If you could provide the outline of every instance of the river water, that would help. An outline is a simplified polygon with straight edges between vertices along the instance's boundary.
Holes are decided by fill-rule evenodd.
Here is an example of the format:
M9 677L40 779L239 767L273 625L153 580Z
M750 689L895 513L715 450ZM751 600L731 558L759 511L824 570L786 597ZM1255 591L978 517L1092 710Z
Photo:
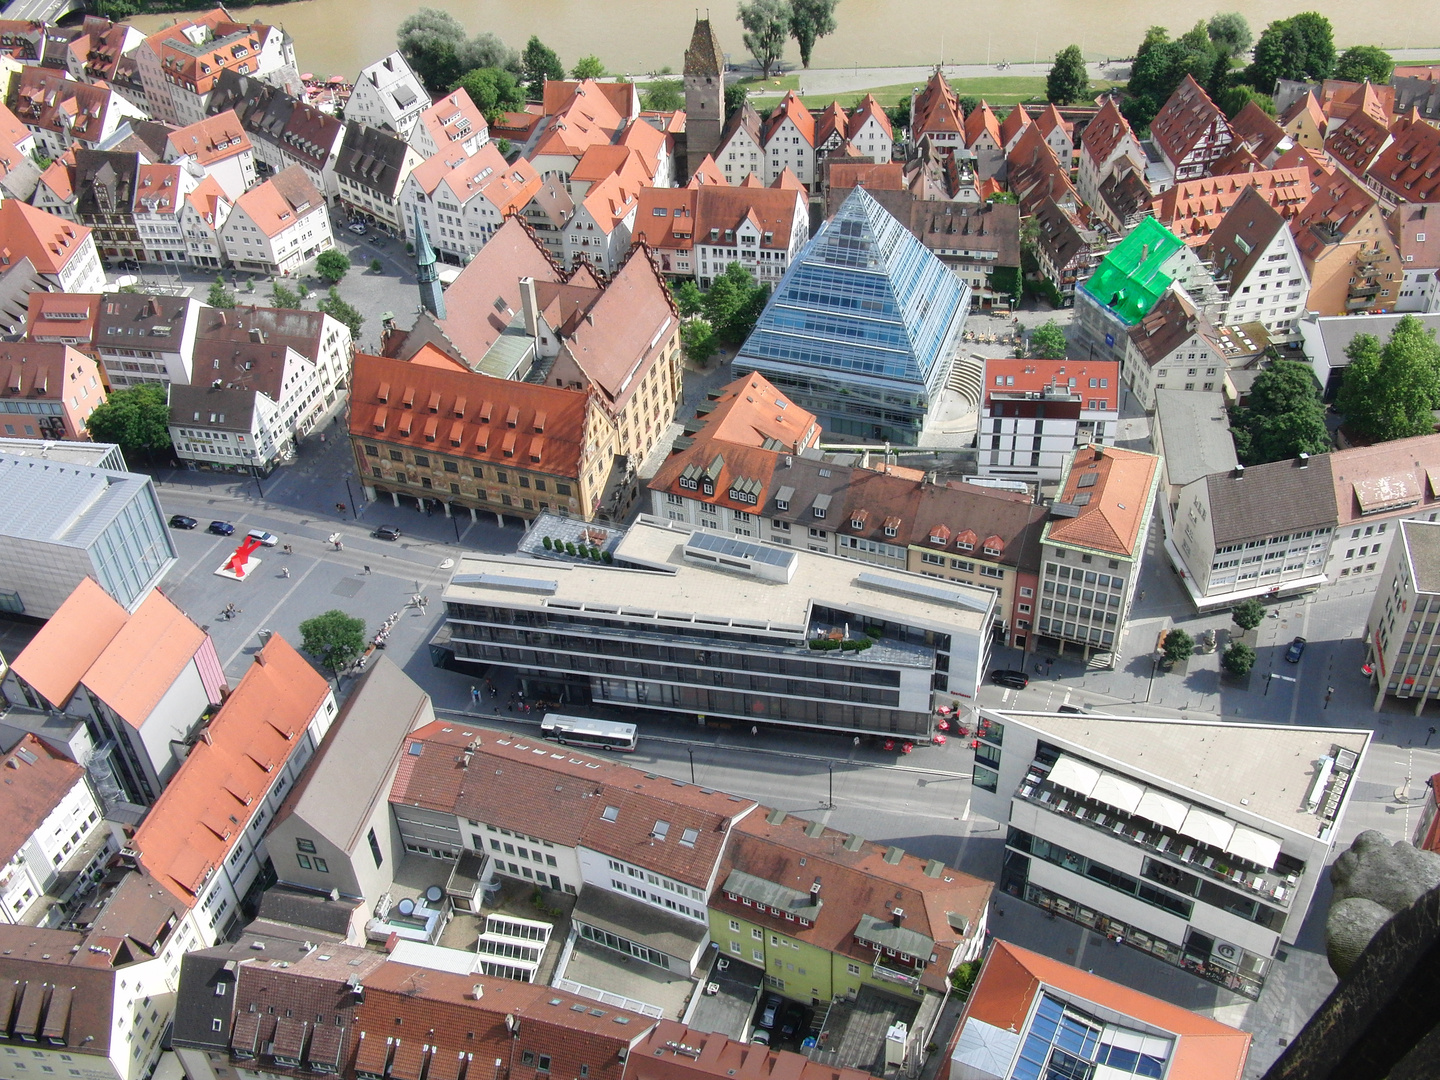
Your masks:
M1435 0L1392 0L1386 4L1339 0L1235 0L1207 6L1174 0L841 0L837 9L838 31L816 45L812 63L818 67L929 65L939 61L962 64L1042 61L1073 42L1092 60L1131 55L1152 23L1164 25L1176 34L1219 10L1242 9L1256 33L1271 20L1302 10L1318 10L1332 19L1338 44L1369 43L1391 48L1429 47L1438 36ZM321 75L338 74L353 78L361 68L394 49L397 25L421 7L441 8L454 14L472 32L491 31L518 50L535 33L558 52L567 66L588 52L598 55L611 72L640 74L669 65L679 71L697 12L694 5L668 0L298 0L280 5L229 8L246 19L283 25L294 37L301 70ZM710 9L722 44L735 62L745 58L741 27L733 16L734 0ZM176 16L141 16L132 21L146 33L158 29ZM799 62L792 41L785 58Z

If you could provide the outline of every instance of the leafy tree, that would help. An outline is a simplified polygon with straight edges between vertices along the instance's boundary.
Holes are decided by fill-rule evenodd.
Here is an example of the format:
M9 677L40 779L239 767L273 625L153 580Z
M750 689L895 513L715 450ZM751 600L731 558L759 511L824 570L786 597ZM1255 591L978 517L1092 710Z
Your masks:
M1272 21L1262 33L1254 48L1252 62L1246 72L1245 80L1263 93L1272 93L1278 79L1313 81L1321 81L1331 76L1336 65L1336 57L1331 24L1327 18L1315 12L1305 12L1289 18Z
M1265 607L1258 599L1248 598L1236 604L1231 613L1234 622L1244 631L1252 630L1259 626L1265 617Z
M1021 295L1022 286L1021 277L1018 267L998 267L990 273L989 282L990 288L998 293L1009 294L1018 300Z
M604 66L597 56L590 54L581 58L571 71L572 78L579 80L604 78L606 74Z
M1164 27L1155 26L1150 28L1136 54L1122 110L1133 125L1140 129L1148 128L1150 122L1188 73L1203 86L1212 82L1217 50L1211 42L1206 24L1201 21L1180 37L1172 40Z
M802 66L808 69L814 45L817 40L834 32L837 27L834 11L838 0L790 0L790 34L796 41L800 51Z
M731 262L723 274L716 278L704 298L703 312L720 344L735 345L742 343L752 330L769 296L769 287L757 284L752 274L737 262Z
M465 90L476 106L493 125L507 112L523 109L525 102L523 91L514 75L502 68L484 67L467 71L458 81L456 85Z
M702 313L704 302L704 296L693 279L686 279L672 287L672 294L681 315L686 318L692 318Z
M333 609L300 623L301 648L336 673L352 664L363 652L365 644L365 622L361 619L353 617L338 609Z
M508 139L504 138L498 138L495 143L498 152L504 157L508 157L512 149L512 145Z
M1335 405L1345 415L1347 428L1363 437L1378 442L1431 433L1434 428L1433 410L1440 405L1440 347L1433 333L1411 314L1400 319L1384 347L1374 335L1357 334L1345 351L1350 360Z
M301 297L295 292L277 280L272 283L271 302L272 307L286 309L302 309Z
M371 259L369 266L370 272L377 274L381 273L383 268L380 260L376 257Z
M213 308L234 308L236 304L236 297L234 292L226 288L223 276L218 274L214 282L210 287L206 302Z
M1246 407L1232 411L1232 430L1238 455L1245 464L1256 464L1296 457L1300 453L1318 454L1327 451L1331 445L1317 386L1309 365L1294 360L1278 360L1257 377Z
M316 272L328 285L335 285L342 279L351 267L351 260L341 251L337 249L331 249L319 254L316 263Z
M768 78L773 68L783 56L785 44L790 32L792 10L787 0L753 0L739 5L738 18L744 28L743 42L761 68L762 78Z
M296 291L300 299L303 300L309 297L310 293L309 287L302 281L297 281L296 286Z
M1174 628L1167 633L1163 649L1163 655L1166 663L1171 665L1183 662L1193 655L1194 649L1194 640L1184 629Z
M1395 66L1393 58L1388 52L1375 46L1359 45L1347 49L1339 58L1336 64L1333 77L1341 80L1357 82L1368 81L1377 84L1387 84L1390 80Z
M742 82L735 82L726 84L724 91L724 112L727 119L742 108L748 97L748 89Z
M497 68L505 70L518 78L522 75L521 54L505 45L503 41L495 34L486 32L478 34L469 41L461 57L465 62L466 70L477 68Z
M968 95L957 97L957 105L962 112L966 117L980 107L981 102L980 98Z
M703 319L696 318L685 322L681 329L681 339L685 354L692 362L701 365L705 364L716 350L716 338L713 330L709 323Z
M684 109L684 87L682 79L658 79L647 83L642 94L642 107L648 110L667 112Z
M94 441L119 444L126 456L132 459L148 457L170 451L171 443L168 428L170 411L165 388L158 384L144 384L133 388L114 391L105 402L97 407L88 417L87 428Z
M1029 343L1031 357L1059 360L1066 357L1067 341L1063 330L1053 318L1032 332Z
M1243 676L1248 674L1252 669L1256 659L1256 651L1243 641L1236 640L1229 643L1221 656L1221 663L1225 670L1236 676Z
M1049 102L1059 105L1064 105L1083 100L1088 96L1089 88L1088 71L1080 48L1072 44L1058 52L1046 79L1046 97Z
M1261 93L1250 86L1242 84L1228 85L1222 92L1213 97L1216 104L1232 121L1244 108L1251 101L1255 102L1265 113L1273 118L1276 114L1274 100L1271 95Z
M521 56L522 77L528 94L533 99L543 99L545 80L564 80L566 71L556 52L547 46L536 36L532 34Z
M898 102L885 110L892 127L898 138L900 131L909 129L911 122L911 98L903 95Z
M330 315L348 327L354 340L358 343L364 319L358 310L341 298L337 288L332 287L329 291L327 298L320 300L317 305L318 310Z
M423 8L402 22L397 31L397 48L431 92L438 92L451 86L466 69L463 56L468 44L464 27L452 14L435 9Z
M1238 12L1218 13L1210 19L1207 28L1208 37L1215 49L1229 57L1243 56L1250 48L1253 42L1253 35L1244 16Z

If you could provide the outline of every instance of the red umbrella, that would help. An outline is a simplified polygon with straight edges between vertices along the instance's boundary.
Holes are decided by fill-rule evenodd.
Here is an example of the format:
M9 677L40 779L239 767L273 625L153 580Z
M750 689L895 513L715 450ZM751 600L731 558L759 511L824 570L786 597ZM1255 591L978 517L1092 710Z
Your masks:
M894 749L894 743L893 739L886 738L883 743L883 750L890 751Z
M936 734L933 739L933 744L942 746L946 744L948 738L943 734Z
M906 741L901 744L901 752L904 754L908 754L912 752L914 748L914 742Z
M949 730L949 722L942 718L937 724L938 729L943 732Z

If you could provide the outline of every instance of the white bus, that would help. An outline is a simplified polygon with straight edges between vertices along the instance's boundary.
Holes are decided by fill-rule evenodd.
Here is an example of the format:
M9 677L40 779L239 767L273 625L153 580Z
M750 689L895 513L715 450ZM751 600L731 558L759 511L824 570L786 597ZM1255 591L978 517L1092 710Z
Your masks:
M564 715L555 713L547 713L541 725L542 736L563 744L626 752L635 751L637 743L637 729L635 724Z

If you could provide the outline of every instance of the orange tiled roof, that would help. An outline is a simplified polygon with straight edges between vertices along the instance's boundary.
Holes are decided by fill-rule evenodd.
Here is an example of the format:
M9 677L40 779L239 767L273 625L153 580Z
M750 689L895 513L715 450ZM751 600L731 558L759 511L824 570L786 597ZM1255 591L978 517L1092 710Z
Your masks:
M551 80L546 79L543 96L543 112L547 115L557 115L573 105L577 99L603 100L618 120L633 118L637 91L633 83L614 81L601 81L590 79L579 81Z
M873 118L889 138L893 138L893 130L888 115L871 93L867 93L856 108L850 115L846 139L851 140L857 137L868 119Z
M242 209L268 237L273 237L295 224L299 217L317 206L323 205L323 199L301 165L291 165L263 183L247 191L236 200L235 209Z
M966 118L964 128L966 145L973 149L982 136L988 134L997 147L1003 147L998 121L986 101L982 100L979 107Z
M93 144L98 142L105 127L107 113L115 97L107 85L78 82L67 78L63 73L46 68L26 65L12 88L9 104L18 120L31 127L43 128L66 137Z
M987 403L993 393L1014 393L1039 392L1051 386L1067 386L1070 380L1076 380L1072 391L1086 398L1108 397L1118 407L1119 361L1022 359L1014 358L995 358L986 361L984 369L984 396ZM1105 390L1090 387L1090 379L1106 379L1109 387Z
M1312 261L1325 245L1323 238L1317 236L1315 230L1322 229L1331 232L1338 238L1346 237L1355 226L1377 204L1374 196L1358 183L1342 173L1336 172L1321 183L1320 190L1316 192L1292 221L1290 226L1302 255Z
M26 337L31 340L40 341L62 338L77 339L83 344L90 344L93 340L94 327L99 313L101 294L81 293L66 293L35 291L27 296L27 316Z
M223 71L252 67L265 39L274 28L262 23L246 24L235 22L223 8L216 8L198 16L179 21L150 35L145 42L156 54L166 77L198 94L208 94ZM199 46L192 44L184 31L195 27L206 27L212 35Z
M1085 128L1082 137L1081 148L1098 166L1106 162L1115 149L1127 135L1134 141L1133 130L1119 109L1114 97L1108 95L1096 116Z
M205 222L213 228L218 226L221 201L229 205L229 199L215 178L208 174L186 197L186 201L201 215Z
M5 783L0 789L0 815L6 826L0 832L0 867L8 864L86 773L83 767L63 757L34 735L26 733L0 760Z
M580 391L494 378L481 373L424 362L410 362L358 352L353 363L350 432L353 437L467 458L567 477L578 477L583 456L587 397Z
M207 635L163 594L156 590L148 595L85 674L85 686L108 705L115 714L136 728L144 722L205 642Z
M635 210L641 184L627 180L612 173L590 187L582 201L598 229L608 235Z
M192 155L203 166L238 155L248 150L253 150L253 145L233 110L228 109L196 123L171 131L166 140L175 155Z
M1003 145L1007 145L1031 124L1031 118L1022 103L1012 108L1000 125L1001 140Z
M77 586L14 661L11 668L55 708L64 708L76 691L86 673L122 629L129 617L125 609L87 575Z
M1368 179L1398 201L1409 203L1425 203L1440 198L1440 151L1440 131L1426 122L1406 122L1403 129L1395 132L1396 137L1375 159L1368 172Z
M727 183L721 171L711 155L707 154L693 172L687 184L688 187L698 187L704 185L723 185Z
M477 132L487 131L487 121L465 89L460 87L436 101L421 113L417 122L425 126L438 150L442 153L451 143L463 142Z
M210 873L220 868L264 802L264 797L275 781L275 770L284 767L331 692L328 682L278 634L270 638L143 821L129 844L138 854L140 865L185 906L193 906Z
M700 1031L673 1020L661 1020L631 1053L626 1075L633 1080L729 1080L737 1076L752 1080L867 1080L869 1074L860 1069L836 1067L806 1058L790 1051L776 1050L758 1043L745 1043L718 1033Z
M1087 1002L1177 1037L1165 1074L1168 1080L1236 1080L1243 1072L1252 1036L1183 1008L1004 941L995 940L974 988L957 1031L971 1018L1005 1031L1019 1032L1024 1027L1036 995L1045 987L1079 1003Z
M959 106L958 97L950 87L942 72L937 68L928 81L924 89L915 97L913 105L912 128L917 138L928 132L945 132L962 133L964 129L964 116Z
M1192 246L1202 245L1245 191L1253 189L1287 220L1299 213L1311 196L1309 180L1303 168L1278 169L1209 177L1177 183L1153 202L1151 209L1154 216Z
M1089 495L1088 501L1083 501L1074 517L1052 519L1045 527L1046 542L1074 545L1128 558L1138 558L1140 553L1135 550L1139 535L1146 524L1158 475L1158 458L1153 455L1118 448L1093 446L1076 448L1057 502L1074 504L1077 496ZM1093 486L1079 487L1079 481L1086 475L1098 476Z
M632 238L633 243L644 243L655 249L676 250L688 250L692 249L696 222L697 185L683 188L646 186L641 189Z
M1190 74L1171 95L1152 122L1151 133L1153 139L1167 158L1178 165L1194 151L1201 138L1206 135L1217 121L1224 127L1229 128L1224 115Z
M761 145L765 146L787 117L793 123L802 139L813 148L816 144L816 122L813 115L795 91L789 91L777 107L763 123L761 131Z

